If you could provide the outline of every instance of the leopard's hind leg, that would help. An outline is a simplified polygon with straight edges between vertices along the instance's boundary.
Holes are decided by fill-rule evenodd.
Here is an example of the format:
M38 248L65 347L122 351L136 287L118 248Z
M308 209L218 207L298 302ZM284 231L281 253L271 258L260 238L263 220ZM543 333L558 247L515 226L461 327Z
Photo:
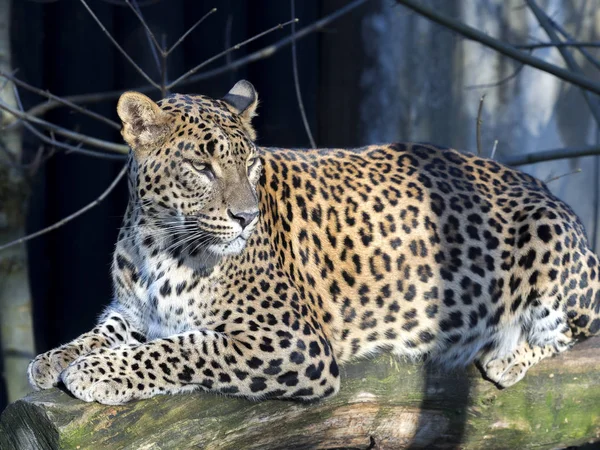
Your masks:
M572 332L568 325L565 310L565 305L560 295L555 295L554 299L533 300L522 313L519 319L514 325L498 333L495 346L479 358L479 365L485 376L487 378L503 388L511 386L521 380L529 369L543 359L569 349L574 343ZM513 345L505 345L501 339L514 341Z

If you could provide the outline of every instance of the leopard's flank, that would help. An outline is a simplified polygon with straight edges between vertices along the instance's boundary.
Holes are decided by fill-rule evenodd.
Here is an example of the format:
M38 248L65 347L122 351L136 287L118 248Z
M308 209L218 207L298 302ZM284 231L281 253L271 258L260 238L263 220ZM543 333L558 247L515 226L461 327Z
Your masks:
M129 162L129 204L113 258L114 299L94 329L62 347L38 356L29 366L29 380L36 389L48 388L61 381L79 399L115 404L157 395L199 389L250 398L318 399L335 394L340 386L339 364L384 348L406 358L433 360L449 368L477 361L486 377L504 388L518 382L537 361L569 348L577 338L600 333L600 264L590 249L582 225L571 209L551 194L541 181L491 160L423 144L376 145L358 149L297 150L256 147L252 120L259 100L251 84L241 80L222 100L193 95L173 95L156 104L141 93L124 93L117 105L125 139L132 149Z

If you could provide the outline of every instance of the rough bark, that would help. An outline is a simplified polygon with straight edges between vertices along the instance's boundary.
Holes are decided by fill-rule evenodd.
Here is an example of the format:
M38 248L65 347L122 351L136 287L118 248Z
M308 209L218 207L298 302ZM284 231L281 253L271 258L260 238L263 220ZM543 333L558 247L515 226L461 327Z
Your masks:
M34 352L30 289L28 282L26 250L24 246L16 246L0 252L0 338L3 362L3 377L6 384L9 402L25 396L29 389L23 374ZM25 234L25 213L28 187L24 176L24 172L20 166L22 149L21 134L18 128L12 127L7 130L3 128L0 137L0 210L0 243L9 242ZM11 0L0 0L0 69L11 73L11 63L9 23ZM0 100L12 106L17 106L12 84L0 79ZM4 127L15 120L11 115L1 114L0 119L0 126Z
M544 361L530 371L524 380L511 388L501 391L482 379L474 367L465 373L444 374L425 369L421 366L401 363L387 355L344 367L341 393L331 400L309 404L278 401L253 402L200 393L175 396L163 396L118 407L83 403L56 389L33 394L10 405L0 418L0 448L160 449L164 448L257 449L368 449L429 448L498 449L517 448L553 449L600 441L600 337L590 340L555 358Z

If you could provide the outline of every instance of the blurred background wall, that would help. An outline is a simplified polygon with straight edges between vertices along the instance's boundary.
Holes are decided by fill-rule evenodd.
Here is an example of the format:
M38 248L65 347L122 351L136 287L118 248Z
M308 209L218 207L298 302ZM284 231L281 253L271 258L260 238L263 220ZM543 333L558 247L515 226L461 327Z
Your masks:
M354 146L401 140L427 141L476 153L476 120L481 95L485 94L481 126L483 155L489 156L497 139L495 159L502 160L512 154L598 143L598 131L579 90L547 74L515 62L428 21L390 0L370 0L319 31L297 42L300 85L310 126L319 147ZM111 255L126 203L126 186L124 182L102 203L80 218L27 244L37 353L62 344L91 328L98 314L111 299L110 270ZM78 0L35 1L21 0L12 2L11 25L12 65L20 79L59 95L134 89L147 83L115 49ZM141 11L158 38L172 43L213 6L219 8L172 54L167 68L170 80L223 49L291 18L290 3L282 0L139 0ZM254 84L262 101L256 124L261 146L308 147L294 90L291 53L289 45L270 57L178 90L220 97L239 79L246 78ZM123 163L58 152L31 176L27 228L30 233L57 221L93 200L105 189L121 168ZM422 0L424 4L512 44L547 41L547 36L521 0ZM586 157L525 166L521 168L545 180L580 168L584 171L552 181L548 186L582 217L594 247L598 250L598 157ZM88 0L91 7L115 38L148 74L156 78L159 74L145 31L129 8L120 0ZM538 2L548 15L581 41L595 41L600 18L596 0L547 0ZM46 118L67 128L121 143L118 131L62 107L47 114ZM301 28L351 3L347 0L297 0L296 13ZM235 60L289 35L289 27L268 35L230 55ZM90 109L117 121L114 99L88 105ZM562 66L563 60L554 48L537 49L534 55ZM31 158L41 144L33 135L24 134L25 158ZM41 97L19 90L25 110L43 101ZM577 54L577 60L589 76L598 79L598 73ZM0 382L0 411L7 400ZM220 67L229 61L225 57L209 67ZM157 91L149 93L155 99L161 97Z

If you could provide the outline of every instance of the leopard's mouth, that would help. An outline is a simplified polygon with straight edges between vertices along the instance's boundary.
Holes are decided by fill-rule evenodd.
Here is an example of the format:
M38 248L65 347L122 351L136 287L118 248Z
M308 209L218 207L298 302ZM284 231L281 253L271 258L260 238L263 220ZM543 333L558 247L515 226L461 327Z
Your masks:
M241 234L235 238L228 241L210 245L206 248L215 255L222 256L235 255L241 253L247 245L247 238L244 238Z

